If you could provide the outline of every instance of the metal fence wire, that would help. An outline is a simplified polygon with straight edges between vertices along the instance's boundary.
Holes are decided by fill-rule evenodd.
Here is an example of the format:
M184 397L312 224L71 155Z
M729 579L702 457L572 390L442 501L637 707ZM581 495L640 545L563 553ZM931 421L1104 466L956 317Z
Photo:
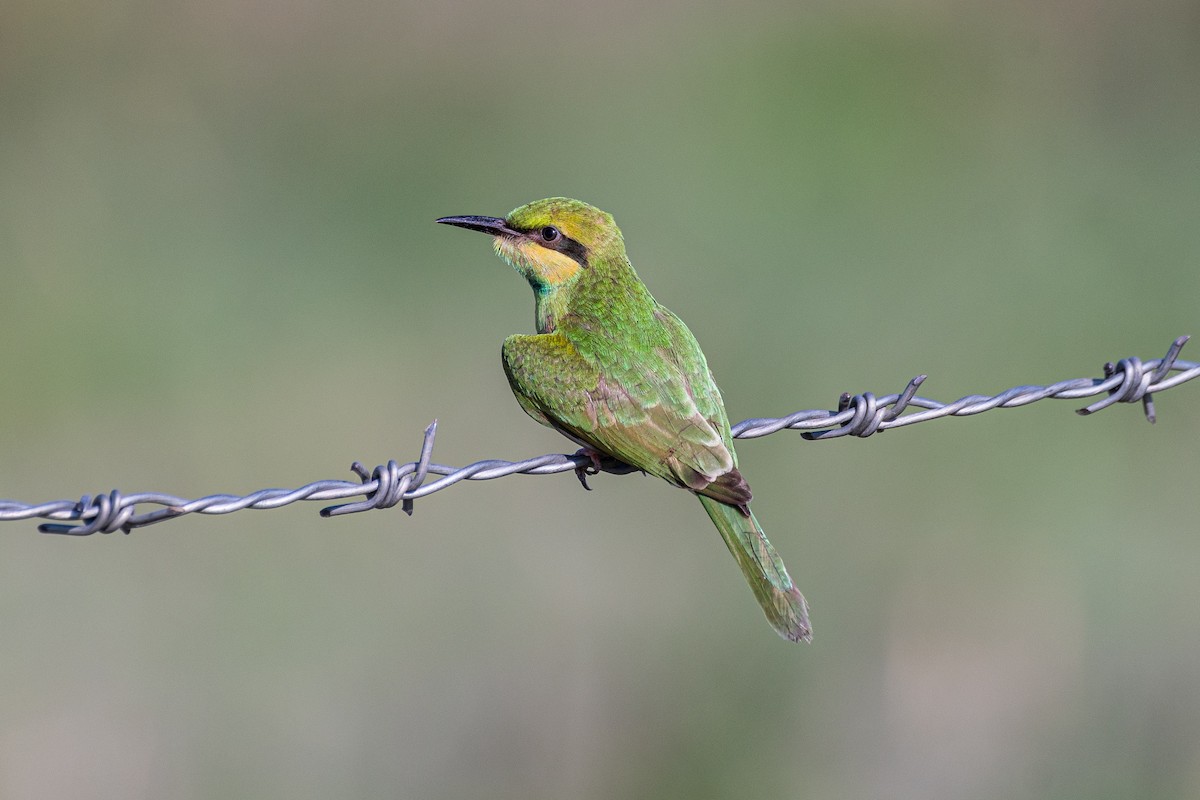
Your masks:
M191 500L157 492L123 494L117 490L76 500L58 500L34 505L0 499L0 522L40 518L51 521L39 525L40 532L80 536L131 530L193 513L216 515L247 509L274 509L300 501L336 501L358 496L366 499L321 508L321 516L328 517L399 505L411 515L414 501L467 480L490 480L514 474L543 475L574 471L582 478L594 468L589 455L549 454L516 462L494 459L481 460L460 468L432 462L437 420L426 428L418 460L402 464L392 460L369 471L358 461L350 467L358 480L320 480L295 489L264 489L243 496L220 494ZM752 418L731 426L736 438L758 438L786 429L803 431L805 440L823 440L846 436L866 437L888 429L951 416L968 416L999 408L1015 408L1046 399L1077 399L1105 395L1076 413L1087 416L1116 403L1141 402L1148 421L1155 422L1154 394L1200 377L1200 365L1177 359L1189 336L1176 338L1164 358L1143 362L1135 357L1104 365L1104 377L1071 379L1045 386L1021 385L993 396L970 395L946 404L915 395L927 376L915 376L900 393L878 397L871 393L841 395L837 410L804 410L779 418ZM610 465L606 472L628 472L630 468ZM160 506L138 514L137 506Z

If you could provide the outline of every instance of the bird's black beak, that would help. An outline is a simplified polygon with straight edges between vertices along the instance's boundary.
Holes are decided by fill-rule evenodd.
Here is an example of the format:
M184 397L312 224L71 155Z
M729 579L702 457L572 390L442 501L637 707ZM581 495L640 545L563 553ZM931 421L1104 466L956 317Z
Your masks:
M486 233L495 236L519 236L520 232L516 231L509 227L504 219L485 216L450 216L437 219L437 223L446 224Z

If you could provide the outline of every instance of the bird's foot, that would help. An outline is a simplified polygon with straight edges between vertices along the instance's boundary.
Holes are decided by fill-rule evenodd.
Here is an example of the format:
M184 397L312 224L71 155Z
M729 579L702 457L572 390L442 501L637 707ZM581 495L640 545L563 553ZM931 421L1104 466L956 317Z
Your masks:
M601 455L598 451L585 447L576 452L576 456L582 455L590 458L591 464L575 468L575 473L581 484L585 490L592 491L587 481L587 476L598 474L601 470Z

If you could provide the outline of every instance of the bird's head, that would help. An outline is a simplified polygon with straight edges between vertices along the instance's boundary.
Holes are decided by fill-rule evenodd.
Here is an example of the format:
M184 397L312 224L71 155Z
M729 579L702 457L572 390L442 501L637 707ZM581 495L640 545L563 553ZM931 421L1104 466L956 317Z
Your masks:
M580 201L566 198L547 198L516 208L503 219L483 216L460 216L439 218L437 222L487 233L493 236L496 252L526 278L538 293L545 293L569 284L583 271L588 269L600 259L624 257L624 246L620 231L609 214Z

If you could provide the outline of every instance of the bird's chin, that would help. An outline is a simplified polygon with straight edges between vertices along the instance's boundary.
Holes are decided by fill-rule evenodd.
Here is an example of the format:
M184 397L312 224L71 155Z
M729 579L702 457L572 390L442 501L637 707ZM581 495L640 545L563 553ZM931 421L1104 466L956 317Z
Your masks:
M522 249L517 246L512 238L503 236L496 236L493 240L493 246L497 255L504 261L519 272L524 273L530 266Z

